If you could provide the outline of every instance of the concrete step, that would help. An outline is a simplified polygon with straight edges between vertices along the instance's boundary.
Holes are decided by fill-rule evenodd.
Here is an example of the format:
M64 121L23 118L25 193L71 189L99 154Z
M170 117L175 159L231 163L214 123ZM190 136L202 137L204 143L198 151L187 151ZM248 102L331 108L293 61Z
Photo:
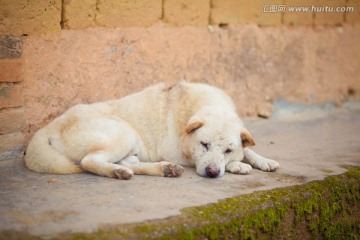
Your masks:
M276 172L263 172L255 169L248 175L235 175L227 173L224 177L217 179L210 179L199 177L193 168L186 167L185 173L179 178L167 178L143 176L136 176L128 182L96 176L88 173L61 176L34 173L25 168L22 160L0 161L0 239L36 239L40 238L67 239L140 239L144 238L183 239L216 239L220 238L263 239L305 239L309 238L348 239L359 239L360 157L360 111L353 108L331 108L309 116L272 118L268 120L258 119L246 119L246 125L258 144L254 150L265 156L280 161L281 168Z

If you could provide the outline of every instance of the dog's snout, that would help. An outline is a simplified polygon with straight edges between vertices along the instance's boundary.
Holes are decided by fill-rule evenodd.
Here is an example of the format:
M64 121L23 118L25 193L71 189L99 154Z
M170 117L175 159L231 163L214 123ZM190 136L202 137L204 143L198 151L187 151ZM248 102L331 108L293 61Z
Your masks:
M211 178L215 178L219 176L220 172L220 169L218 167L212 166L207 166L205 170L206 170L206 172L207 176Z

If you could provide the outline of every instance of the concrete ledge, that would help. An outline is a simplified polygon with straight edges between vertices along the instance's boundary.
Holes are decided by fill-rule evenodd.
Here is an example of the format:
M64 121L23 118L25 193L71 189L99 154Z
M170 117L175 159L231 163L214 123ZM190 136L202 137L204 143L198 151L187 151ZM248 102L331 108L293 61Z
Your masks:
M322 181L314 181L304 185L290 187L258 192L238 197L222 200L217 203L204 206L184 209L180 215L165 219L148 221L136 224L108 225L102 226L96 231L92 233L60 234L51 239L191 239L297 239L358 239L360 235L359 221L360 217L360 167L348 167L348 172L337 176L331 176ZM31 235L23 232L9 231L0 232L0 239L38 239L38 236Z
M324 181L314 181L308 184L304 185L259 192L243 196L222 200L217 203L199 207L184 209L181 215L167 219L150 221L138 224L111 226L103 226L96 232L89 234L61 235L55 239L79 239L86 238L117 239L210 239L319 239L358 239L360 235L359 221L360 217L360 167L351 167L347 173L341 175L329 177Z
M276 172L263 172L255 169L248 175L241 176L227 173L220 179L211 179L199 177L194 168L187 167L181 178L167 178L136 175L130 181L120 181L116 179L101 177L88 173L69 175L55 175L35 173L25 168L22 159L12 159L8 161L0 161L0 239L36 239L40 238L55 239L134 239L149 238L208 239L227 238L260 239L268 238L279 239L321 239L354 239L359 236L360 152L359 123L360 113L357 103L353 102L352 107L336 108L311 107L311 111L295 112L290 109L299 110L299 106L292 104L283 105L293 117L276 114L270 120L254 119L246 119L245 124L257 142L255 149L260 154L279 161L281 168Z

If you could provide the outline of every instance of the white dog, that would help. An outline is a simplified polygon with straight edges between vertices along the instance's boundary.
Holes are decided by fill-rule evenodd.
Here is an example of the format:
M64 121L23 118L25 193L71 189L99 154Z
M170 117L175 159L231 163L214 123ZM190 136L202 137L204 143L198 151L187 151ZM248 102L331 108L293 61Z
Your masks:
M237 174L248 174L253 167L266 171L274 171L280 166L277 162L260 156L247 147L255 145L254 141L235 112L235 107L229 96L219 89L203 84L182 82L166 89L165 84L158 84L121 99L87 105L83 104L74 106L36 133L30 142L27 149L25 159L27 167L37 172L59 174L79 173L85 170L103 176L128 179L135 174L142 174L171 177L180 176L184 170L180 165L188 165L195 166L197 173L201 176L213 178L223 176L225 171Z

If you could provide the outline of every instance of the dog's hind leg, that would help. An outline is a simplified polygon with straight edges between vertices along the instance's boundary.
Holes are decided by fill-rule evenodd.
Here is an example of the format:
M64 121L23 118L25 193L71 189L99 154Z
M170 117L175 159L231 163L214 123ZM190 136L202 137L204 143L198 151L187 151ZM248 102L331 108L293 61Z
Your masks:
M111 177L128 180L134 175L134 171L124 166L118 165L119 164L110 163L112 159L112 155L108 152L100 151L101 152L96 152L87 154L81 161L80 163L80 167L85 170L102 176Z
M252 166L261 170L266 171L276 171L279 167L280 166L278 162L275 161L261 156L248 148L244 148L245 162L249 163Z
M118 163L134 171L135 174L144 175L162 176L167 177L177 177L181 175L184 171L184 168L174 163L164 161L160 162L140 162L137 156L130 156L122 160Z

